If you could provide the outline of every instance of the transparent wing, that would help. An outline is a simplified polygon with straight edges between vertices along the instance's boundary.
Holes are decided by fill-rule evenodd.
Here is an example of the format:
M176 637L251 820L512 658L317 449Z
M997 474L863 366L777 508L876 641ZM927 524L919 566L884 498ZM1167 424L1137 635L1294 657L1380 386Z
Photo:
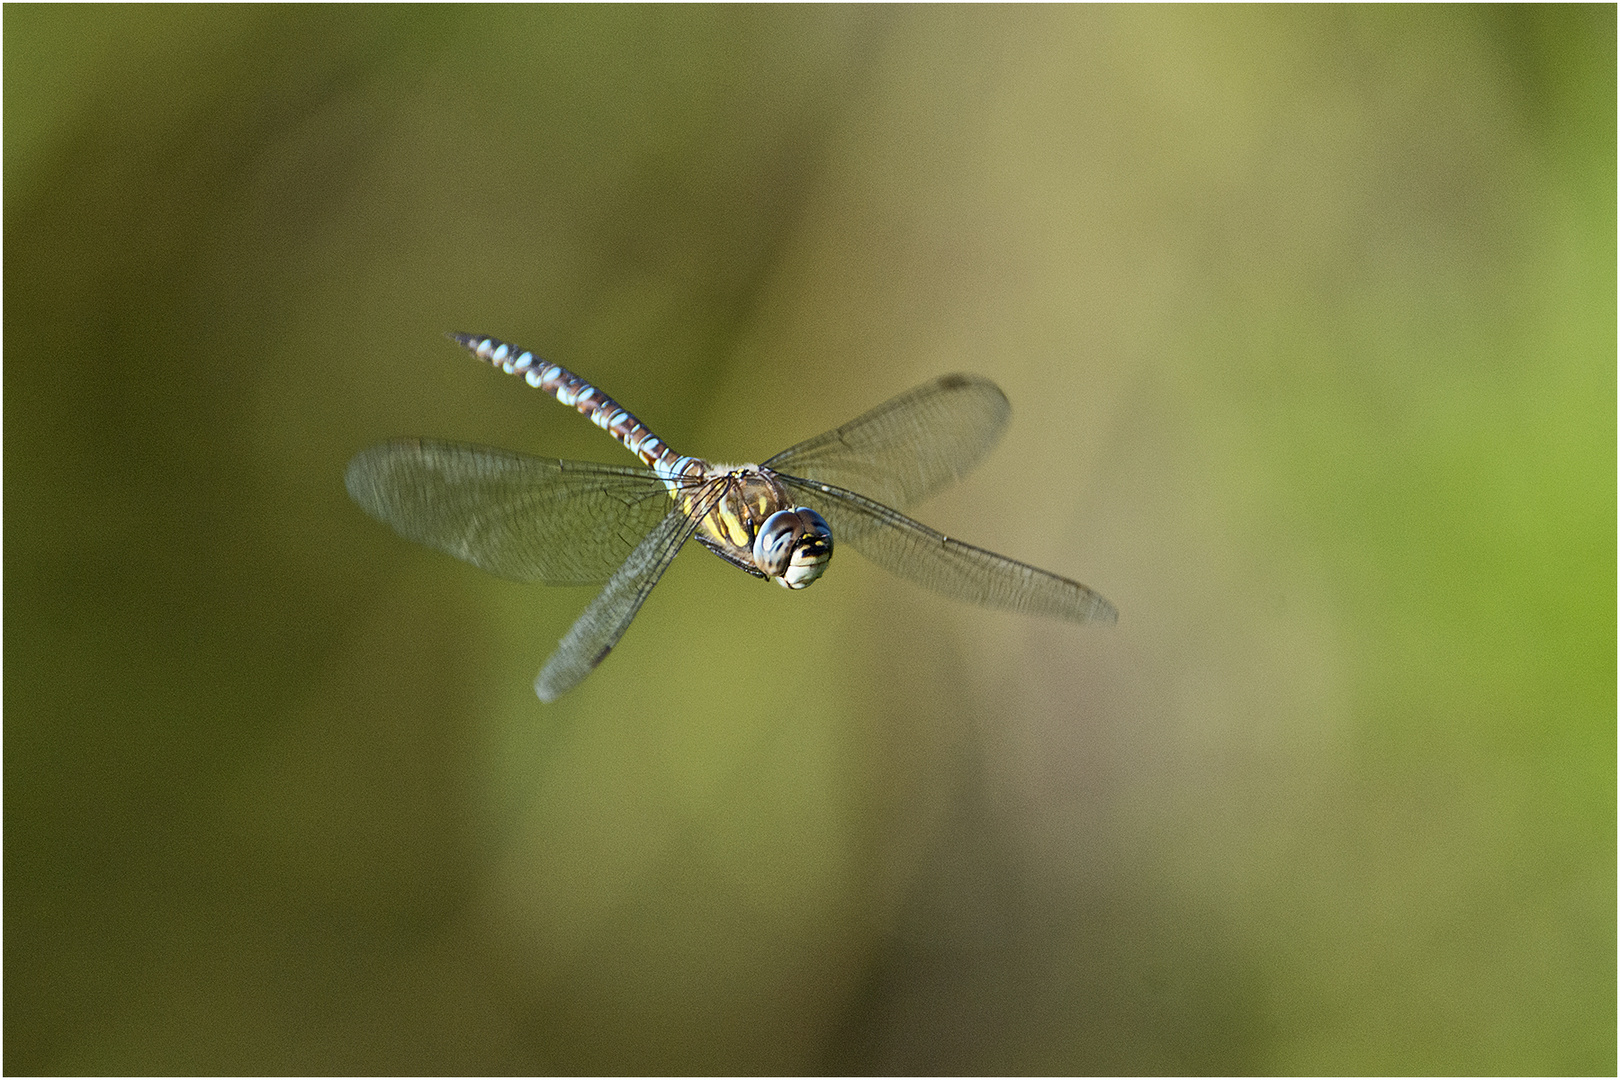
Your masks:
M1068 579L948 537L866 497L818 481L778 474L782 481L806 497L806 504L821 513L832 528L836 546L848 545L895 575L951 598L994 609L1049 616L1079 623L1115 623L1118 614L1112 604L1090 588Z
M627 629L636 613L686 540L691 536L702 514L691 517L672 509L635 549L567 633L535 679L536 695L549 704L579 683L599 665Z
M443 551L503 577L561 585L594 584L607 581L672 507L663 483L649 470L534 457L492 448L425 440L401 440L369 447L349 462L345 478L348 493L370 515L392 526L401 536Z
M956 481L977 466L999 439L1009 419L1010 405L997 385L979 376L955 374L941 377L894 398L841 427L791 447L765 462L765 466L849 490L858 490L883 503L904 507L916 503Z

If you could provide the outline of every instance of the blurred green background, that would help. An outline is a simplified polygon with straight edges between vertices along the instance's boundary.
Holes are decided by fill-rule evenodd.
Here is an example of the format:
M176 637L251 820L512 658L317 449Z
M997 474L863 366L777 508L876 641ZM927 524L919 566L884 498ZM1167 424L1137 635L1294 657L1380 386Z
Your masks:
M526 8L34 8L4 9L5 1070L9 1072L1613 1072L1616 1066L1616 9ZM806 594L765 587L696 548L683 554L605 666L554 707L532 696L532 676L592 593L514 585L400 540L347 501L341 472L354 451L388 437L419 434L620 463L631 459L577 416L444 341L450 328L501 334L592 378L685 453L756 461L940 372L971 370L998 380L1015 406L1007 440L971 479L915 512L931 525L1088 582L1120 606L1118 628L1093 630L952 606L843 553Z

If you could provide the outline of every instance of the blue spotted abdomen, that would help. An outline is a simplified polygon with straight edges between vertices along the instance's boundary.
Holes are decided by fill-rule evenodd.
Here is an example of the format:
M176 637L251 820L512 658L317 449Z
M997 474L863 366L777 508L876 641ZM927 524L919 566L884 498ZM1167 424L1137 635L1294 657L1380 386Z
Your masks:
M663 478L671 480L686 473L688 464L695 460L678 455L636 418L610 397L576 374L520 348L487 336L455 332L448 335L478 357L509 374L519 374L531 385L547 392L564 404L575 408L599 427L608 432Z

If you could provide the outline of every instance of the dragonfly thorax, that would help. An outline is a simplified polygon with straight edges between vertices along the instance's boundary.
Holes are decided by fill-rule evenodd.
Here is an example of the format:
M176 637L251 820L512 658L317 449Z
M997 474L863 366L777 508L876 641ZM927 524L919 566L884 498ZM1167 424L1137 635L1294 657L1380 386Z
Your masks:
M830 560L833 547L832 531L821 515L807 507L793 505L783 485L772 471L756 465L722 465L694 461L687 474L701 470L702 482L679 495L684 510L690 514L702 513L696 535L701 542L731 563L792 589L803 589L820 577Z

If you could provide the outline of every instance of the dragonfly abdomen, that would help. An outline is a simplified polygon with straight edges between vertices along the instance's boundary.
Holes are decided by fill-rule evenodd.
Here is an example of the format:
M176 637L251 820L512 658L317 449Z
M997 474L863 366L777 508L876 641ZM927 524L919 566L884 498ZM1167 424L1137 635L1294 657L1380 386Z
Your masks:
M574 408L623 444L646 465L668 482L683 473L685 459L652 433L645 425L610 397L575 373L517 347L488 336L454 332L448 335L478 357L508 374L520 374L528 384L550 394L562 403Z

